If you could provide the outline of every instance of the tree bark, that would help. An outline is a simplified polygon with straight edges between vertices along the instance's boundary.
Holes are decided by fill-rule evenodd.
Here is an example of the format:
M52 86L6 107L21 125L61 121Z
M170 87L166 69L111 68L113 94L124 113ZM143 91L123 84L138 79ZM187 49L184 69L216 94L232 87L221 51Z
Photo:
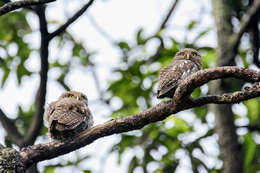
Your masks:
M238 137L236 133L236 128L234 122L234 116L231 109L231 104L227 105L211 105L210 108L214 112L216 125L215 130L218 135L219 139L218 139L220 150L221 157L223 160L223 173L242 173L243 171L242 167L243 163L240 146L238 142ZM218 61L217 66L230 65L234 63L234 58L237 53L237 46L232 45L233 27L231 23L231 13L232 11L230 1L228 2L225 0L212 0L213 15L214 15L217 32L218 43L217 54ZM214 93L223 93L228 92L228 88L232 87L228 83L221 80L211 86L210 91Z

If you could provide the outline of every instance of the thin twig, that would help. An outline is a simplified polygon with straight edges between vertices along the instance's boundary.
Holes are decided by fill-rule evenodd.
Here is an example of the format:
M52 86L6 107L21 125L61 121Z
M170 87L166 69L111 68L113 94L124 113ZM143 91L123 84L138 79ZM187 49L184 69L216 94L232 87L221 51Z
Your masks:
M93 26L96 30L97 31L105 38L111 43L116 45L117 47L118 45L110 35L97 23L95 19L92 15L88 15L89 20Z
M154 36L150 37L153 38L158 38L160 42L159 46L158 46L156 51L155 54L148 58L148 63L150 63L156 61L160 56L161 52L164 48L164 44L163 39L159 36L159 32L163 30L164 28L165 30L166 25L168 22L170 18L174 12L179 1L180 0L175 0L169 10L166 16L165 17L165 18L159 26L158 30L155 32Z
M87 4L86 4L78 11L70 18L69 17L68 21L56 30L54 32L50 33L50 39L51 39L58 35L62 33L74 22L89 8L94 1L95 0L89 0Z
M175 0L175 1L170 8L166 16L165 17L165 18L161 24L158 30L156 31L158 32L166 27L166 25L174 11L177 5L179 0Z
M103 97L101 96L103 96L103 92L100 86L100 83L96 72L95 67L96 66L92 65L91 70L92 76L94 80L94 82L96 86L97 91L99 96L99 99L103 101Z
M56 1L57 0L25 0L21 1L9 2L5 4L1 7L0 8L0 16L12 11L23 7L27 7L33 5L37 5L41 4L48 3Z

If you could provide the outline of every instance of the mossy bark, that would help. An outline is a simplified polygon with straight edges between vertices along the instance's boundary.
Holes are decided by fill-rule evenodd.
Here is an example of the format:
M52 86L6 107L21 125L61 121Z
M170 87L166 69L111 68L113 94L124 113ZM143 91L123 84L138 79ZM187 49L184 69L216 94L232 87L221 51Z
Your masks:
M3 173L24 173L25 171L24 165L23 164L22 159L19 154L19 152L12 148L5 148L2 146L0 146L0 172Z

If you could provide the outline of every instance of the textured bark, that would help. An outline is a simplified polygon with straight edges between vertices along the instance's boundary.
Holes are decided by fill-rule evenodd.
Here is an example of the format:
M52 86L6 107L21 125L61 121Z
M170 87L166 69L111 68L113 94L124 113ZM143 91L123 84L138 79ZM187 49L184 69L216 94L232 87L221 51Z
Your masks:
M3 173L23 173L25 172L25 168L23 163L22 160L21 155L20 157L19 152L14 149L10 148L4 148L0 143L0 172Z
M217 133L219 138L218 141L219 142L221 158L223 159L223 173L242 173L243 171L242 167L243 163L242 157L241 148L238 142L238 137L236 133L236 128L234 124L234 116L231 107L230 103L229 105L211 105L210 107L212 112L213 111L215 115L216 128L215 126L216 133ZM212 89L215 92L223 92L224 89L219 86L221 82L216 82Z
M253 85L255 86L239 92L235 92L231 94L218 95L205 97L189 100L185 96L196 88L211 80L222 78L232 77L252 82L260 82L260 73L255 71L238 67L218 67L216 68L202 70L192 75L183 81L183 83L178 87L176 91L180 91L175 94L176 98L175 100L177 104L173 104L173 101L162 102L155 106L138 114L133 115L109 121L101 125L98 125L90 129L83 132L78 136L72 139L61 141L56 140L46 144L40 144L23 148L20 153L26 167L28 167L32 164L41 161L54 158L56 157L73 151L89 144L100 138L111 135L130 131L142 128L146 125L155 122L160 121L177 112L191 108L196 107L210 103L222 104L235 103L241 102L241 101L260 96L260 85ZM184 93L183 90L187 90Z
M217 32L218 42L218 47L217 51L218 61L217 66L230 65L234 65L234 59L237 53L238 46L241 38L243 34L246 30L252 20L254 15L259 11L260 1L255 0L253 4L241 19L241 24L240 29L238 33L233 33L233 27L231 23L232 15L232 6L231 1L221 0L212 0L213 14L214 15ZM234 124L234 117L231 109L231 105L212 105L211 108L215 115L216 122L216 126L215 130L218 135L219 139L219 143L221 156L223 160L223 173L243 173L243 167L242 169L243 162L241 148L238 142L238 137L236 133L236 128ZM222 80L217 82L210 88L211 92L216 93L224 93L228 91L228 88L231 88L231 82L225 82Z
M48 143L25 147L19 152L13 149L4 148L0 153L2 157L0 159L0 169L19 172L24 172L25 169L30 167L41 161L54 158L73 151L89 144L100 138L111 135L139 129L151 123L163 120L169 116L183 110L200 106L211 103L220 104L238 103L239 102L260 96L260 72L235 66L233 67L218 67L199 71L185 79L178 87L176 90L174 101L162 102L153 107L138 114L112 120L100 125L98 125L90 129L83 132L74 138L60 141L55 140ZM251 88L247 88L242 91L221 95L214 95L201 97L194 99L187 97L194 89L212 80L224 78L228 78L229 77L240 79L250 82L257 82ZM228 137L227 139L228 143L230 141ZM233 149L232 145L229 146Z

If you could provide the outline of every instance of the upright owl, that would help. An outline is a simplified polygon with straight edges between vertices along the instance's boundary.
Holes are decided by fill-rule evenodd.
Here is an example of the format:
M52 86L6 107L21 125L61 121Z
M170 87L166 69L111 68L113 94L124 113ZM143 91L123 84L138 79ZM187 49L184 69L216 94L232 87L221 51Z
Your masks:
M45 110L44 117L45 120L48 121L48 128L51 138L59 140L70 138L83 131L89 128L93 125L93 118L91 113L88 107L88 101L87 97L83 94L79 92L74 91L70 91L62 94L57 101L51 103L47 109Z
M172 98L176 89L180 82L188 76L202 69L202 62L200 54L195 49L189 48L185 48L176 53L176 54L171 64L170 64L161 70L159 76L159 84L157 94L157 98L162 98L167 97Z

